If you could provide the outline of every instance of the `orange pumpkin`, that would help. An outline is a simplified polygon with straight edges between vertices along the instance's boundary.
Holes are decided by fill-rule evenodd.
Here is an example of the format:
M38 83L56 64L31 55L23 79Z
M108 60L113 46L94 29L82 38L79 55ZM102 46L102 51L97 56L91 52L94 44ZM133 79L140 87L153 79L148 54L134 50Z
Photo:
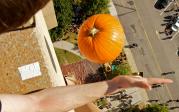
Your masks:
M92 16L85 21L80 28L78 36L78 46L81 53L83 55L88 59L96 63L104 63L109 62L115 59L119 54L121 52L124 45L124 33L122 25L120 23L117 18L114 17L109 14L99 14Z

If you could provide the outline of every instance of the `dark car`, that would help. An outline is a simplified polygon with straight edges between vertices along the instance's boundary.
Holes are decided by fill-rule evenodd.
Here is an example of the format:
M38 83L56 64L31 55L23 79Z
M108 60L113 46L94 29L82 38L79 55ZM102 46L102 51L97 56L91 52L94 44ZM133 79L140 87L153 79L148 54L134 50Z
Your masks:
M176 55L179 56L179 46L176 52Z
M155 8L160 10L164 8L168 5L168 3L172 1L173 0L157 0L157 1L154 6Z

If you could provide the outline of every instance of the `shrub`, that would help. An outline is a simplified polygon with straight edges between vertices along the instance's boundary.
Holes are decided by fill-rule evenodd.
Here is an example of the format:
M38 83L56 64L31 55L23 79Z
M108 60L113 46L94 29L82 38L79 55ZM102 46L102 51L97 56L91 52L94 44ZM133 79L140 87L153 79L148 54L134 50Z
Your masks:
M142 108L142 112L169 112L168 107L162 105L156 104L149 104L151 105L147 105L143 110Z
M131 72L130 66L128 64L124 63L123 63L119 65L115 65L115 67L112 72L112 74L126 75L130 74Z
M109 13L108 7L109 1L110 0L84 0L81 2L81 6L83 10L83 18L85 19L90 16L97 14L105 13Z
M133 106L123 111L124 112L169 112L169 111L168 107L162 105L156 104L148 104L145 108L141 109L140 110L138 106Z
M51 30L50 29L50 33L52 40L52 41L56 41L56 40L61 38L61 36L62 38L64 34L71 24L72 22L72 18L74 15L73 8L72 4L73 0L53 0L54 4L55 11L57 19L58 25L57 27Z

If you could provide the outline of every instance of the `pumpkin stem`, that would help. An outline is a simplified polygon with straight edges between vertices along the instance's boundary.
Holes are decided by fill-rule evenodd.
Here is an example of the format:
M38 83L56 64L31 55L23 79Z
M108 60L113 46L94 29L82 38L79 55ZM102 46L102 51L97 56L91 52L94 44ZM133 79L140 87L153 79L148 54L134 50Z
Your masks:
M94 27L94 28L91 29L89 33L93 38L95 35L96 34L100 31Z

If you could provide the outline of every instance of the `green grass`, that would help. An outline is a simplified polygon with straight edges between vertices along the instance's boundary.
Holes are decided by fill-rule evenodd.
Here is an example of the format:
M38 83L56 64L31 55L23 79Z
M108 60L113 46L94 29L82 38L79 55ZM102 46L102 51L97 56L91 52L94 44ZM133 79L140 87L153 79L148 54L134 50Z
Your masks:
M55 47L55 51L60 65L61 64L69 64L77 62L81 60L82 58L72 53L65 50L60 49L56 48Z

